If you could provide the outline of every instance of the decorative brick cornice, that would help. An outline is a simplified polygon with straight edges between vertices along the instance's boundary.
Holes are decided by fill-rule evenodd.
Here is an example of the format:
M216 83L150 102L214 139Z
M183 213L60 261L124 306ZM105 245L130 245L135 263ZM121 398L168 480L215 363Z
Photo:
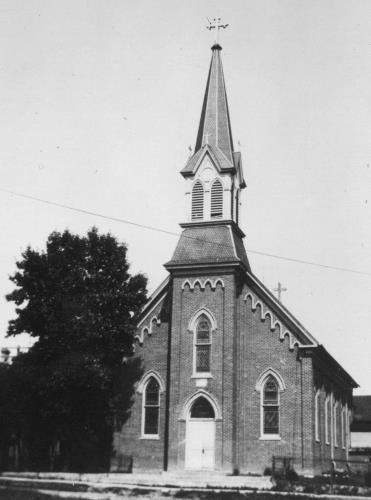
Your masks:
M155 314L151 319L149 323L141 328L140 334L136 334L135 338L139 343L141 345L143 344L145 335L152 335L154 325L159 326L161 323L161 321Z
M267 308L260 299L256 297L249 291L244 297L245 303L249 297L251 300L251 307L254 312L258 306L260 306L261 318L262 321L265 321L266 317L270 319L270 328L273 333L278 327L279 331L279 336L280 340L284 340L286 336L289 341L289 347L291 351L296 346L300 347L302 345L296 338L292 332L288 330L282 322L274 315L272 311Z
M215 290L218 284L224 289L225 287L224 283L222 279L219 278L215 280L207 279L203 281L201 279L197 279L192 282L190 280L186 279L182 284L182 289L183 291L188 284L189 290L194 290L195 286L198 285L202 291L203 290L205 289L206 285L210 286L212 290Z

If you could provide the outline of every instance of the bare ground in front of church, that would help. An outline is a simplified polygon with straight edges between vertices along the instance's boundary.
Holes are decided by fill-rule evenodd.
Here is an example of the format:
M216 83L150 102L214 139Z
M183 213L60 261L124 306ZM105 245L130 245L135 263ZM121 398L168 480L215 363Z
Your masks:
M303 500L307 499L320 498L320 496L309 494L307 495L303 494L299 495L276 492L252 492L212 491L194 491L178 490L178 491L162 489L163 490L153 490L140 488L124 491L118 494L109 492L75 492L39 490L35 490L23 488L8 488L0 487L0 500L59 500L63 499L68 500L131 500L167 500L171 499L188 500L271 500L275 499L290 500ZM332 498L346 500L354 497L334 495Z

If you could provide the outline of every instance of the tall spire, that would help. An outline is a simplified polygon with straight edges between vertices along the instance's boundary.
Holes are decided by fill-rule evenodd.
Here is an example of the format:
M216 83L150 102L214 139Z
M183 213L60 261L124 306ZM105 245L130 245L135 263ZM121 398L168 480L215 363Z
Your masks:
M223 70L220 53L222 49L219 44L212 45L212 56L206 88L202 109L200 122L196 141L195 154L199 150L206 144L219 148L233 165L233 144L230 121Z

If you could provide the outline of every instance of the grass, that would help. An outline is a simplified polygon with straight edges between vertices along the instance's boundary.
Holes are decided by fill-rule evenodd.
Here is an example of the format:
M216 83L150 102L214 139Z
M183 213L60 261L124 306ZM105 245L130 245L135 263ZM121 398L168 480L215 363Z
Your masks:
M3 500L57 500L61 500L61 497L53 495L41 493L37 491L27 490L21 489L5 488L7 489L0 488L0 499Z

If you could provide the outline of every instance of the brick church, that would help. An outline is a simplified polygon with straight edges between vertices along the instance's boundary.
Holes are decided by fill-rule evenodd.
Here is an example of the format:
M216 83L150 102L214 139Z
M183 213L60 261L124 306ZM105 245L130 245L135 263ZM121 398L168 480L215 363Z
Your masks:
M124 457L132 457L133 471L164 470L214 470L229 473L263 472L272 462L272 456L293 457L296 472L316 473L332 460L348 459L349 429L352 406L352 390L358 385L326 350L258 279L251 270L243 242L244 234L239 225L241 193L245 186L241 156L234 148L221 57L221 47L216 43L213 48L194 153L180 172L184 178L187 203L187 221L180 224L183 230L171 259L165 265L169 276L151 296L143 310L137 326L135 355L142 360L143 375L137 386L130 416L120 431L114 434L115 470L119 470Z

